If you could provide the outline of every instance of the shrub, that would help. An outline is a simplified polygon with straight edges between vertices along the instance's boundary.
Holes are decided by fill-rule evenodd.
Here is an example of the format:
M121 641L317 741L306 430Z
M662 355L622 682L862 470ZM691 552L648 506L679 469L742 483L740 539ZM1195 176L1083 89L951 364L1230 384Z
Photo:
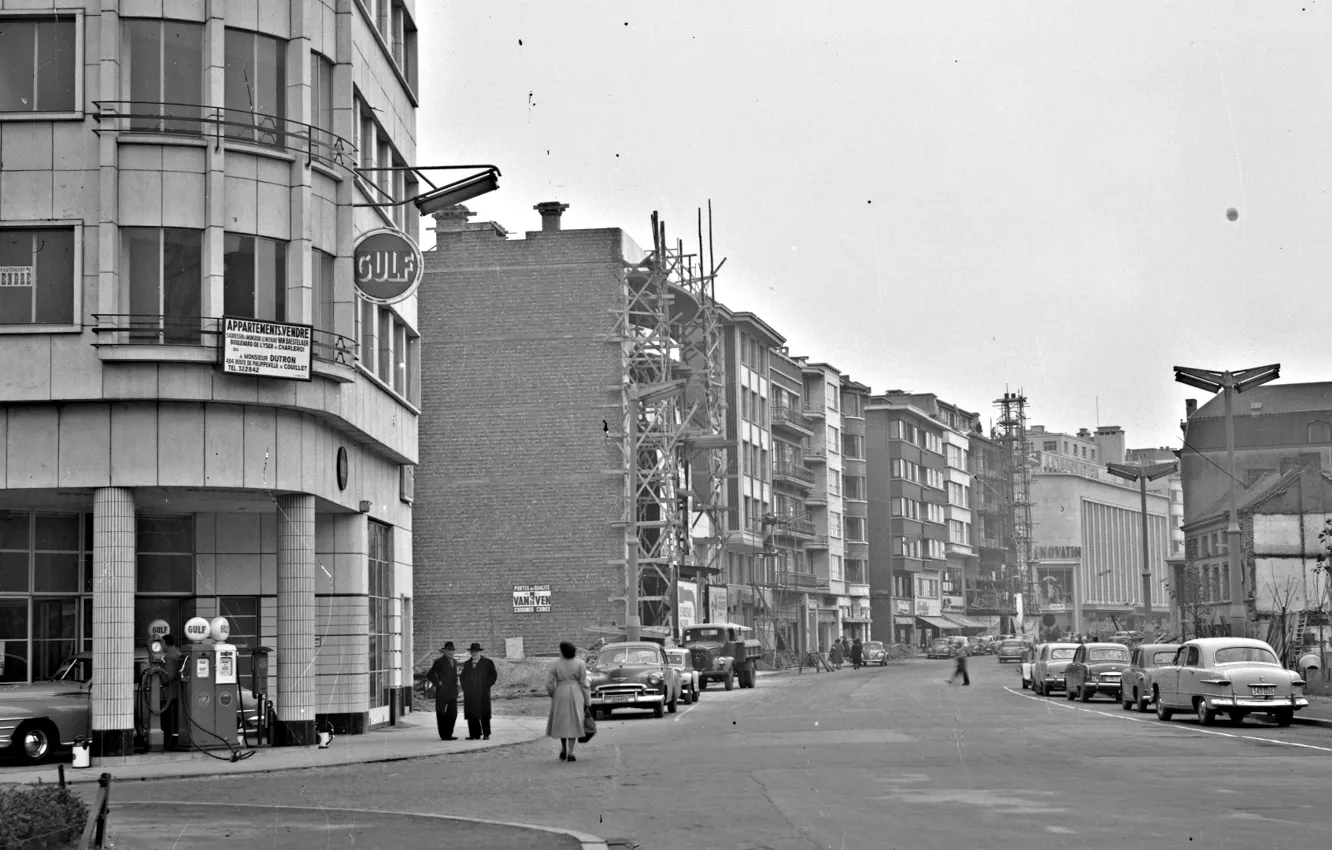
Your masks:
M80 836L89 816L86 804L66 788L45 784L0 788L0 850L53 850L74 845Z

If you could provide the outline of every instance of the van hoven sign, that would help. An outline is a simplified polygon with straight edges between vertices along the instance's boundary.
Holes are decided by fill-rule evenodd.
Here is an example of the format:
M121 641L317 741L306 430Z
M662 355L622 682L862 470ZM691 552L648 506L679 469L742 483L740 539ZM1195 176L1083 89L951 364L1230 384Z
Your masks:
M551 611L550 595L551 591L550 585L521 585L513 587L513 613L547 613Z
M353 256L356 287L366 299L382 304L393 304L408 298L415 292L423 273L423 256L416 244L404 234L394 229L382 229L368 232L357 242Z
M223 326L221 360L224 373L294 380L311 381L312 326L286 323L262 321L236 317L224 317Z

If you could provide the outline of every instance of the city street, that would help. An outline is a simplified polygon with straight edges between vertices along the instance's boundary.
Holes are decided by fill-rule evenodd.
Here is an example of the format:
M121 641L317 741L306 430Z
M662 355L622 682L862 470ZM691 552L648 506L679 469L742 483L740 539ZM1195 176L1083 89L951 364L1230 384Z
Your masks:
M698 704L656 721L649 714L604 720L594 741L579 748L577 764L559 763L556 743L544 740L490 751L386 763L218 779L117 783L112 801L181 802L170 807L184 819L212 817L207 809L189 809L188 800L329 810L328 846L351 846L337 809L419 812L544 825L634 841L645 850L932 847L1325 847L1332 822L1324 799L1332 774L1332 731L1300 724L1284 730L1252 719L1239 728L1201 729L1190 718L1164 723L1101 698L1085 705L1017 690L1017 668L982 656L972 660L972 687L948 686L952 662L916 660L885 668L764 676L755 690L708 690ZM138 846L113 825L119 847ZM186 829L176 848L197 846ZM354 838L356 846L376 846L363 832Z

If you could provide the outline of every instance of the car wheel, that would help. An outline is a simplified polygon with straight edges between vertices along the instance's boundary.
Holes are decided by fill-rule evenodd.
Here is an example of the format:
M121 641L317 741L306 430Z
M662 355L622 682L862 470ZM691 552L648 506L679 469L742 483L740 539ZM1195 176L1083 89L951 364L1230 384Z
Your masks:
M654 718L663 718L665 711L665 709L662 703L656 703L653 708L653 714Z
M49 756L58 743L57 731L48 721L31 721L20 726L13 738L13 749L20 759L31 764L39 763Z
M1153 700L1155 704L1157 719L1163 721L1170 721L1174 713L1172 709L1166 707L1160 697L1159 692L1154 690L1153 695Z
M735 678L733 670L727 672L724 682L724 687L726 691L732 691L734 687L734 680Z
M1043 691L1043 687L1042 683L1038 680L1033 680L1032 685L1032 689L1035 694L1040 696L1044 695Z
M700 677L699 688L700 691L705 691L707 688L708 680Z
M1081 702L1086 703L1090 701L1093 693L1090 689L1080 686L1078 696Z
M1152 701L1147 697L1141 696L1135 687L1134 693L1134 697L1139 713L1146 713L1149 709Z
M1136 700L1136 695L1126 695L1121 693L1121 702L1123 710L1128 711L1132 709Z
M1282 727L1289 727L1293 722L1294 713L1293 710L1284 710L1282 711L1274 712L1272 716L1277 726Z
M1200 698L1195 701L1195 712L1199 725L1204 726L1211 726L1215 724L1217 712L1207 706L1206 701Z

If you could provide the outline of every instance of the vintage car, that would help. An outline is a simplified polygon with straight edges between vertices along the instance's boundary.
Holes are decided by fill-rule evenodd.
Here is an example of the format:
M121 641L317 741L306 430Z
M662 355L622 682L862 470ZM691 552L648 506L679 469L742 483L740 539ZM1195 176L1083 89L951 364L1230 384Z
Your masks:
M656 643L642 641L611 643L602 647L589 671L592 712L608 717L614 708L651 709L655 717L662 717L665 711L676 712L681 689L681 676L669 663L663 647Z
M882 642L878 641L868 641L862 644L862 663L867 666L873 664L877 664L880 666L886 666L888 658L887 650Z
M1001 641L996 649L996 653L999 663L1005 663L1011 661L1020 662L1024 653L1028 650L1028 645L1025 641L1015 638L1005 640Z
M1066 687L1065 670L1076 654L1078 644L1063 642L1047 642L1033 649L1034 657L1031 674L1032 689L1036 694L1044 696Z
M1128 710L1136 706L1140 712L1145 712L1150 708L1152 697L1152 676L1158 668L1172 663L1179 644L1139 644L1131 649L1130 665L1123 673L1121 688L1121 701L1123 709Z
M38 763L60 748L72 746L76 737L90 736L90 698L92 674L92 652L81 652L67 659L49 681L0 685L0 750L23 762ZM137 688L149 663L147 653L141 650L136 652L134 662L136 689L134 704L136 729L143 745L144 701ZM258 722L257 700L250 689L242 687L239 692L242 714L238 721L238 731L257 728Z
M1085 703L1098 693L1113 697L1116 701L1120 699L1122 674L1131 661L1128 647L1118 643L1102 642L1098 643L1087 643L1079 645L1072 660L1065 669L1065 687L1067 700L1078 698Z
M1295 712L1309 705L1303 693L1305 683L1298 673L1285 669L1270 646L1261 640L1232 637L1190 639L1179 647L1172 662L1155 670L1152 678L1153 694L1158 719L1168 722L1176 711L1193 711L1201 725L1212 725L1218 713L1225 713L1232 724L1239 724L1250 713L1266 714L1279 726L1290 726Z
M729 692L738 683L741 688L755 688L758 676L757 665L763 654L762 643L756 639L744 637L752 628L733 623L703 623L690 625L682 630L681 642L690 652L700 680L700 690L706 689L709 681L720 681Z
M951 643L948 638L943 637L932 639L927 648L927 658L931 659L940 658L949 658L951 655Z
M700 692L699 672L694 668L690 652L684 648L672 647L665 650L668 662L680 676L681 690L681 699L687 704L692 704L698 701Z

